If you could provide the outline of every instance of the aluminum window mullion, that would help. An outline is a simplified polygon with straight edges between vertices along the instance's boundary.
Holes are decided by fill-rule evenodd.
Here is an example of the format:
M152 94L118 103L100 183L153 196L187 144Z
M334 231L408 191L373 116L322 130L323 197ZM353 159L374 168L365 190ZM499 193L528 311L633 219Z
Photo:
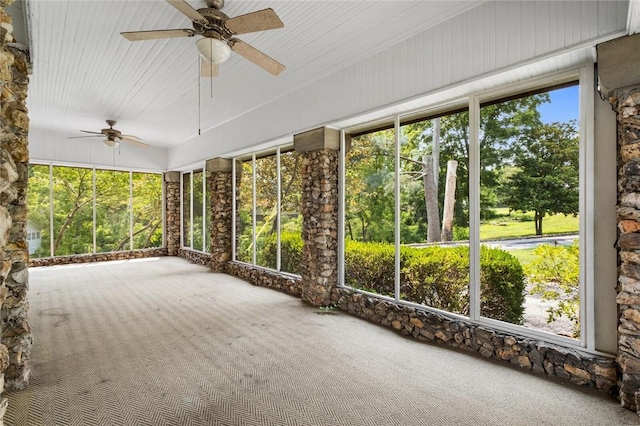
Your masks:
M480 112L479 99L474 96L469 99L469 216L469 245L470 283L469 281L470 309L469 316L471 320L477 321L481 316L480 307L480 220L480 144L479 140Z
M97 251L96 232L96 218L97 214L96 191L96 169L95 166L92 170L92 229L93 251L94 255Z
M345 256L345 203L345 167L346 145L346 139L345 130L340 130L340 145L339 166L338 193L338 259L338 283L341 285L345 285L345 270L344 266Z
M130 250L133 250L133 173L130 169L129 174L129 228L130 246Z
M237 171L236 168L236 160L234 157L232 165L232 216L232 225L231 234L232 238L231 242L232 256L232 260L237 260L236 251L236 234L237 222L236 195L238 188L236 187L237 183L236 176Z
M277 249L276 268L277 272L281 270L281 200L281 187L282 183L281 170L281 154L280 147L278 147L276 153L276 157L277 185L277 211L276 215L277 237Z
M394 291L394 297L396 301L400 301L400 246L401 242L400 233L400 152L400 118L398 114L394 120L394 203L394 242L395 246Z
M51 257L55 257L54 248L54 210L53 187L53 164L49 164L49 187L50 191L49 198L49 211L50 233L50 253Z
M256 266L256 197L256 156L254 152L252 155L252 264Z

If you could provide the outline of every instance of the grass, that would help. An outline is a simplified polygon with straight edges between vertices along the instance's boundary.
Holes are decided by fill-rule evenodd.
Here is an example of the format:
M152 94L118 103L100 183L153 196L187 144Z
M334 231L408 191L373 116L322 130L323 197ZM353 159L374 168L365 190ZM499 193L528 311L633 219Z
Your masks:
M530 263L535 257L534 253L535 247L530 249L526 249L508 250L509 254L513 255L520 263L524 267Z
M535 224L533 220L533 213L520 213L512 212L510 215L507 208L498 208L494 210L498 216L482 222L480 226L480 240L531 236L535 236ZM570 215L557 214L555 215L546 215L542 222L543 235L560 234L578 232L579 226L579 217Z

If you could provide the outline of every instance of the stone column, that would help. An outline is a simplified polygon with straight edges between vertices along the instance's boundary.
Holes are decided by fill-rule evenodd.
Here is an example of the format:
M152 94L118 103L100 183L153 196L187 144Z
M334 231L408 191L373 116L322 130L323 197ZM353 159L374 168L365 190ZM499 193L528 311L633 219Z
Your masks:
M165 237L167 249L168 256L177 256L181 246L181 199L180 172L174 171L164 173L165 193L165 212L166 218L165 233Z
M621 369L620 390L620 398L622 406L637 411L640 406L640 78L637 72L640 67L640 36L632 36L613 40L598 46L598 64L601 92L609 98L617 117L618 185L617 219L618 223L618 274L617 301L619 314L618 333L618 352L617 361Z
M331 304L331 292L337 283L338 217L338 175L339 153L339 131L328 128L319 128L294 136L294 149L303 156L302 177L303 183L302 206L303 226L302 235L303 239L302 272L302 299L315 306L326 306Z
M232 228L234 220L233 215L233 193L232 170L233 160L224 158L215 158L207 161L206 168L209 173L207 186L211 203L211 222L210 226L211 236L211 269L216 272L225 272L226 264L232 259ZM237 167L237 174L239 175L241 167Z
M28 279L28 251L26 239L26 218L27 214L26 197L28 172L28 129L29 123L26 106L29 59L28 52L7 43L14 42L10 25L1 25L0 30L0 306L1 328L0 363L0 389L13 390L25 388L28 384L30 370L28 361L30 357L32 338L31 332L27 319L28 303L27 299ZM0 398L0 426L7 406L7 398ZM0 23L10 24L11 18L0 7ZM0 0L0 5L4 6L10 4L10 0Z

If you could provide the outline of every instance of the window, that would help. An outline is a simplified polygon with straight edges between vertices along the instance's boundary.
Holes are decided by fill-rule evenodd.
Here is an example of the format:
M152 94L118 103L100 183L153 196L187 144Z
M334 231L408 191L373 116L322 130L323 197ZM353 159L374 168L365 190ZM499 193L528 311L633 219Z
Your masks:
M210 219L210 201L207 192L207 175L203 168L188 172L182 173L182 243L183 247L203 252L210 252L210 232L208 222Z
M301 158L297 152L289 149L279 149L274 153L255 155L248 159L241 159L235 163L234 172L236 187L236 199L234 214L236 219L234 260L294 274L301 274L300 261L302 253L302 235L301 198L302 193Z
M134 248L159 247L163 245L162 236L162 174L136 173L64 166L31 164L29 168L28 223L40 231L31 232L31 240L42 240L30 257L42 257L125 250L130 250L132 237L134 241ZM135 188L135 197L132 201L132 184ZM132 206L134 218L131 222Z
M347 287L466 317L475 322L567 344L579 345L593 349L593 342L584 337L585 322L580 317L588 310L581 295L590 278L585 276L584 255L580 249L585 231L580 225L584 215L581 188L589 178L580 162L589 144L579 123L580 107L578 74L568 74L505 93L488 93L417 114L388 118L395 123L345 138L342 165L344 210L341 283Z

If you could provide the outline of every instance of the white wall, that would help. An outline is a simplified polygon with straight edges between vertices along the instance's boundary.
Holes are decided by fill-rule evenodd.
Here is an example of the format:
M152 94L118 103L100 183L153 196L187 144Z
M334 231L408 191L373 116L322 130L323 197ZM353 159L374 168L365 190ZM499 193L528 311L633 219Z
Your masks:
M367 59L267 104L168 151L168 169L177 169L196 161L217 156L272 140L287 138L296 133L390 105L460 83L527 64L535 71L535 60L591 45L599 41L624 34L626 25L628 3L616 1L533 1L529 2L489 2L422 33Z

